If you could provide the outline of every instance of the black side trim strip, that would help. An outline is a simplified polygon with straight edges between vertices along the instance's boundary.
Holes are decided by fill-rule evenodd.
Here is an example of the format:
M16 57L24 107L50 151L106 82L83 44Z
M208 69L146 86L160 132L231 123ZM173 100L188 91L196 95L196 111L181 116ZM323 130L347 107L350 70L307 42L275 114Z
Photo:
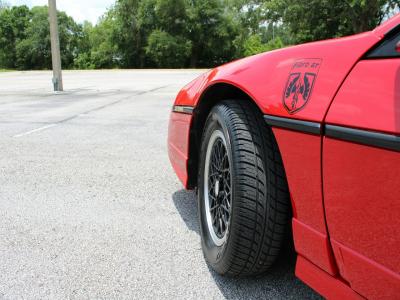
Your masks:
M279 117L268 115L264 115L264 118L267 124L274 127L278 127L302 132L311 134L320 135L321 133L321 124L317 122L313 122L300 120L281 117Z
M173 112L188 114L192 114L194 109L194 107L188 106L178 106L178 105L173 107Z
M331 125L325 125L325 133L327 137L358 143L375 147L389 149L389 150L400 151L400 136L370 131L362 130L339 126Z

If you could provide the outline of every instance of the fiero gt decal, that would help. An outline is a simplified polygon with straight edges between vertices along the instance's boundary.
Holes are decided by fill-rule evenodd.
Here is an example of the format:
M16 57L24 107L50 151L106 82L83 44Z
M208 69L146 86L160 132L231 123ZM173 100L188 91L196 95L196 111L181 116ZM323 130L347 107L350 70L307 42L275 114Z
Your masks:
M315 83L322 60L320 59L303 59L295 62L292 68L284 90L283 99L283 104L286 109L290 114L294 114L306 106L311 96L312 90Z

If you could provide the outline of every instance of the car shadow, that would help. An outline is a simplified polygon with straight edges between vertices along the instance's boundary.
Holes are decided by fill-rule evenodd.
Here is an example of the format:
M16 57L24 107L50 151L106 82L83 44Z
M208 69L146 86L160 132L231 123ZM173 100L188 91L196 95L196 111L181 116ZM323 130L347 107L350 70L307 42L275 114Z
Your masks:
M283 252L276 263L265 276L254 278L233 278L221 276L215 272L208 266L209 271L222 294L227 299L319 299L323 299L295 277L294 272L296 257L292 245L288 245ZM194 191L178 190L172 196L173 201L177 210L188 229L199 234L199 224L197 212L197 197Z
M199 227L197 212L197 197L194 191L180 190L171 195L175 206L182 219L185 223L188 229L197 233L200 234Z

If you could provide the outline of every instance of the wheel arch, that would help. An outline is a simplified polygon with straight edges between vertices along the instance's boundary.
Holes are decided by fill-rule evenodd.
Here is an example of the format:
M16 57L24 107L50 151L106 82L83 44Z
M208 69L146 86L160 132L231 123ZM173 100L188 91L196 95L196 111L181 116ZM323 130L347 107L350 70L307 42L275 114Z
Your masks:
M245 92L243 90L232 84L223 82L218 82L206 88L200 96L196 106L193 112L193 119L190 127L188 165L188 177L187 186L189 189L193 189L197 187L197 180L199 161L199 152L203 131L207 117L213 107L218 103L224 100L231 99L240 99L254 103L256 105L254 100Z
M221 101L231 99L239 99L242 101L246 101L250 103L255 107L263 114L256 100L255 100L246 92L244 90L233 84L224 82L218 82L206 88L200 96L196 106L193 112L193 119L190 127L189 142L188 165L188 176L187 187L194 190L197 186L197 181L199 161L199 153L202 135L207 117L213 107Z

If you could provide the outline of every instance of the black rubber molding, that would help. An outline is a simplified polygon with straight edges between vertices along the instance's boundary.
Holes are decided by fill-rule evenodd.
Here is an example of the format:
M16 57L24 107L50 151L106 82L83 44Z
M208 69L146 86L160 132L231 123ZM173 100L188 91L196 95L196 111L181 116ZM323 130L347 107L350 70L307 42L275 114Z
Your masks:
M281 117L279 117L268 115L264 115L264 118L267 124L273 127L277 127L306 133L310 134L319 135L321 134L321 124L317 122L306 121L300 120Z
M350 128L341 126L331 125L326 124L325 127L325 135L328 137L357 143L375 147L387 149L395 151L400 151L400 136L371 131Z

